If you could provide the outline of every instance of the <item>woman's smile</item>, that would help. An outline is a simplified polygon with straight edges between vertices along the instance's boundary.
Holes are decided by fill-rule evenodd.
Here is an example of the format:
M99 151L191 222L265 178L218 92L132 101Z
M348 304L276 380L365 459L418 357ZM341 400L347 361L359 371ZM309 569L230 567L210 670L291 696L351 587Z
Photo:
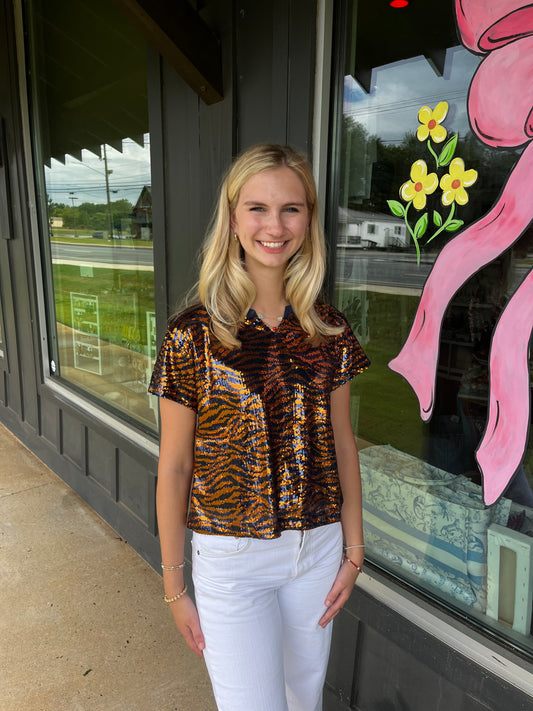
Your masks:
M260 244L265 248L271 250L281 250L287 243L286 241L278 242L270 242L260 241Z

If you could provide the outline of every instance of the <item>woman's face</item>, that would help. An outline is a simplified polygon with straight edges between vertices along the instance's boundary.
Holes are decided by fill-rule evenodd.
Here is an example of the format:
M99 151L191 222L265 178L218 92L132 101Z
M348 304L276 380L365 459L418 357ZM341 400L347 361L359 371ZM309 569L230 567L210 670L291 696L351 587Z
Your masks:
M301 247L311 218L302 181L294 171L287 167L282 167L264 170L254 175L242 186L237 205L231 216L231 227L237 235L244 251L246 268L250 273L259 268L271 268L283 271L288 261Z

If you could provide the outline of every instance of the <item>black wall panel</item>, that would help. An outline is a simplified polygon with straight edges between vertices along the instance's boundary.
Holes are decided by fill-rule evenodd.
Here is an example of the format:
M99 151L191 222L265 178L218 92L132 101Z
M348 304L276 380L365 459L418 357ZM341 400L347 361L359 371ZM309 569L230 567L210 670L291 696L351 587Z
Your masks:
M91 429L87 429L86 438L87 445L86 454L87 475L102 486L111 499L117 501L117 449L110 437L101 434Z
M334 621L334 647L327 677L325 708L331 711L355 709L361 711L485 711L531 711L531 698L515 687L488 673L478 665L356 587L345 608ZM357 633L350 633L357 625Z
M41 424L40 429L41 436L55 449L60 450L61 427L60 418L60 409L57 402L49 398L43 398L40 403Z
M84 440L85 434L85 429L77 416L73 415L68 411L61 409L61 446L60 453L80 470L80 474L84 470L85 454L85 444Z
M155 476L150 472L135 458L121 451L119 455L119 467L118 500L121 506L123 506L138 520L139 524L154 531L152 514L155 497Z

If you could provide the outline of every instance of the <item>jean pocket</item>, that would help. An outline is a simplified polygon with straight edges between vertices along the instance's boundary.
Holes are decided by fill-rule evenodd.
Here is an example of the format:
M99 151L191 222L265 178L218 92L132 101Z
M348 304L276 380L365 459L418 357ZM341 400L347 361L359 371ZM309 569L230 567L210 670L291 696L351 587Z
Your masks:
M227 535L212 535L193 532L192 545L193 555L202 557L208 559L222 559L237 555L243 552L250 546L251 539L246 537L238 537Z

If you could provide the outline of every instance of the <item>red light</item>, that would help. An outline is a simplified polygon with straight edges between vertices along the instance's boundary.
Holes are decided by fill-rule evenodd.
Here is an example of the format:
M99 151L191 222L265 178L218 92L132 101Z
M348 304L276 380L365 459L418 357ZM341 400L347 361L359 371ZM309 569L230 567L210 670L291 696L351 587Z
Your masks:
M409 3L408 0L393 0L389 3L391 7L396 8L402 8L407 7Z

